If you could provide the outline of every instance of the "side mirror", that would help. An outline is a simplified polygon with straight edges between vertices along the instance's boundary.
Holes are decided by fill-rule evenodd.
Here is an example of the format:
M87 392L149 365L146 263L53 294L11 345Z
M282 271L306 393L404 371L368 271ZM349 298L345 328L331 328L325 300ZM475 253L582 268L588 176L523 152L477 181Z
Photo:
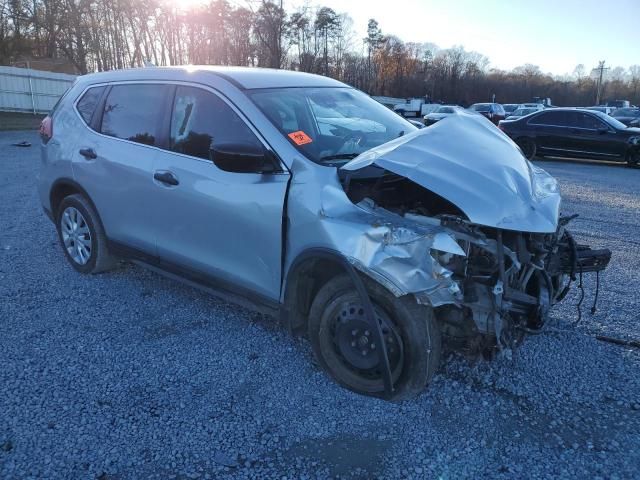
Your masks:
M216 166L222 170L230 172L241 173L272 173L276 171L276 160L263 146L248 142L246 143L228 143L212 145L210 149L211 159Z
M607 128L601 127L597 129L598 134L602 135L607 133L610 131Z

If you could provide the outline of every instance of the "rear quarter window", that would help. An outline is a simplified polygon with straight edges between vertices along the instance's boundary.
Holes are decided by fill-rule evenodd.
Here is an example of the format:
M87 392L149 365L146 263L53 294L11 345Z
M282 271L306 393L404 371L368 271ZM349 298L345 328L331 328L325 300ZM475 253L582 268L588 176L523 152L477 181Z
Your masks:
M92 118L102 95L106 87L103 86L88 88L76 104L76 109L87 125L91 125Z

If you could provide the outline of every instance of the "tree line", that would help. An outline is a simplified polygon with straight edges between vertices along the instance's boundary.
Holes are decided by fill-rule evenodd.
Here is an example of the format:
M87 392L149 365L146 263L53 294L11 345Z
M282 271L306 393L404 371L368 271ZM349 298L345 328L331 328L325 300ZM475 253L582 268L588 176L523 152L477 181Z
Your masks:
M535 65L525 64L510 71L491 68L488 57L459 46L442 50L433 44L405 42L393 35L383 33L375 19L369 20L365 38L356 38L352 18L325 6L307 6L288 12L278 3L267 0L247 0L245 6L235 6L224 0L212 0L208 3L182 9L170 0L0 0L0 64L9 65L26 58L64 58L81 74L97 71L134 67L151 63L155 65L206 64L284 68L327 75L350 84L371 94L398 97L428 97L432 100L465 105L475 102L495 100L504 103L527 102L535 96L550 97L556 105L591 105L595 102L597 80L584 65L578 65L570 76L554 76L544 73ZM601 89L601 99L626 99L640 105L640 64L628 68L618 67L609 70Z

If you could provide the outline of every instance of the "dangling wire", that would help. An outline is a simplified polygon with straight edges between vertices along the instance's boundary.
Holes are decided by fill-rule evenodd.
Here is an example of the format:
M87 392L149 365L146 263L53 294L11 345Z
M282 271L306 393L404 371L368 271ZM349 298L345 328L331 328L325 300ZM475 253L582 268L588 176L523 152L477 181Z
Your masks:
M599 271L596 271L596 289L595 296L591 310L592 315L596 313L597 309L597 304L599 292Z
M581 295L579 301L577 305L578 316L577 320L573 323L573 327L579 324L582 318L581 309L581 305L584 299L585 294L583 286L583 276L582 267L580 264L579 271L579 282L578 286L581 292Z

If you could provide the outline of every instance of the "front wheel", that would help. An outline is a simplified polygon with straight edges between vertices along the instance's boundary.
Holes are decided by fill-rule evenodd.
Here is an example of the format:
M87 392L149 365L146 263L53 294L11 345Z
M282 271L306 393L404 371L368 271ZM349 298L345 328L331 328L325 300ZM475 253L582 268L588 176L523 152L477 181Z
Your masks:
M309 319L308 331L314 354L318 362L338 383L351 390L361 394L380 397L384 396L384 383L380 359L380 346L376 341L376 336L367 320L361 300L349 276L342 275L332 279L320 289L312 304ZM389 359L394 389L390 399L397 400L413 397L423 390L437 370L440 359L441 341L440 332L431 308L417 303L413 297L407 296L397 298L380 285L366 278L365 283L374 307L376 319L381 328Z
M526 137L517 139L516 144L521 148L522 152L527 159L531 160L535 157L537 149L537 145L533 139Z

